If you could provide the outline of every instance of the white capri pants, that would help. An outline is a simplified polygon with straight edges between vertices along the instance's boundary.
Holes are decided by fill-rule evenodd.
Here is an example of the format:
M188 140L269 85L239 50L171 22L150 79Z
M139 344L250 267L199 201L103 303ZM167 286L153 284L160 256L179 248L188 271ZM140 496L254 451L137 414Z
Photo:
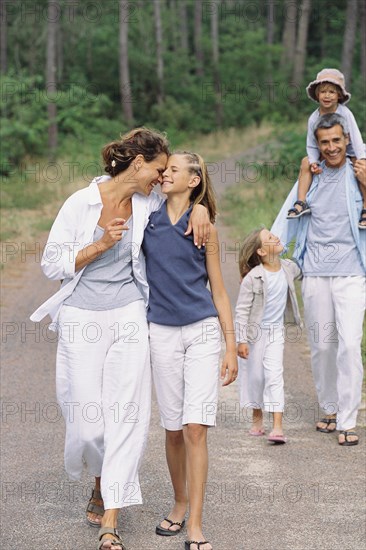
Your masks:
M161 325L150 322L150 340L152 367L155 387L161 418L161 424L166 430L175 431L181 430L184 424L192 423L210 426L215 426L218 400L219 368L221 347L221 332L218 318L210 317L192 324L179 327Z
M62 307L59 318L59 340L57 352L56 384L58 401L62 409L66 425L65 454L65 468L71 480L80 480L84 463L92 476L101 477L101 491L106 509L119 508L142 503L138 471L146 441L150 418L151 396L151 379L146 312L143 300L139 300L120 308L104 311L93 311L67 306Z
M327 414L337 413L337 430L347 430L356 426L358 408L361 401L361 396L363 373L361 353L362 328L366 304L366 278L362 276L347 277L304 277L302 285L305 318L311 351L311 361L314 380L320 405Z
M258 327L258 339L255 343L249 344L249 354L248 359L239 359L239 377L238 375L240 406L244 408L260 409L270 412L283 412L284 408L283 354L284 344L283 327L278 327L271 329L263 329Z

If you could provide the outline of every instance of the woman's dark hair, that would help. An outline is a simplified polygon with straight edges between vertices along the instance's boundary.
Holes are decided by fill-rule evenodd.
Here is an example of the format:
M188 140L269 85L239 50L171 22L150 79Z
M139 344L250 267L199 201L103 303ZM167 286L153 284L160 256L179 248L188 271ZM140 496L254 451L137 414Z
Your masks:
M105 171L113 177L126 170L137 155L142 155L146 162L151 162L161 154L165 154L169 157L169 145L165 135L148 128L140 127L133 130L126 134L121 136L120 140L114 141L105 145L102 150L102 155L105 166Z
M208 173L207 167L202 157L198 154L186 151L175 151L173 155L181 155L185 157L187 161L189 174L194 174L199 176L201 181L192 191L190 196L190 200L193 205L200 204L207 208L210 220L213 224L215 222L217 211L216 198L209 174Z

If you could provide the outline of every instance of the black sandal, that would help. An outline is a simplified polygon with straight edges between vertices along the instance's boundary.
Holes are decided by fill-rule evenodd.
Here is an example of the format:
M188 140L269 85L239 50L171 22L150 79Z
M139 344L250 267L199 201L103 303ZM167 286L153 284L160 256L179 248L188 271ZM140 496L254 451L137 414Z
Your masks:
M366 230L366 209L362 209L358 225L359 229ZM363 225L362 222L365 222Z
M358 445L359 441L358 439L353 441L348 441L348 436L354 436L358 437L357 433L354 431L341 431L340 430L339 435L343 435L345 438L344 442L340 443L339 441L339 445L344 446L353 446Z
M164 518L163 522L164 521L166 521L170 524L168 528L164 528L160 525L156 526L156 527L155 531L157 535L164 536L173 536L178 534L183 528L185 524L185 519L181 522L174 522L168 518ZM179 529L173 530L169 529L175 525L179 526Z
M336 418L324 418L318 421L327 425L327 427L323 428L316 426L316 430L323 433L332 433L336 431L336 428L332 429L330 429L328 428L329 424L336 424L337 421Z
M201 546L205 544L210 544L209 541L199 541L201 542L190 540L192 541L185 541L185 550L190 550L190 545L192 544L196 544L198 549L199 550L200 550Z
M306 202L298 200L294 202L294 207L289 209L288 213L286 218L289 219L298 218L305 214L310 214L311 210L307 202ZM301 210L296 209L295 206L298 205L301 207ZM295 215L290 215L293 214Z

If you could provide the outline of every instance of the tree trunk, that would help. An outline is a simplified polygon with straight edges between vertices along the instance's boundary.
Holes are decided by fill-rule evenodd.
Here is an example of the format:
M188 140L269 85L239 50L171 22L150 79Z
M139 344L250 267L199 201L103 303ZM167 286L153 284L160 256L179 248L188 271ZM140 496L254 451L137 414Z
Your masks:
M181 40L180 42L181 48L184 52L188 52L189 43L188 38L188 28L187 9L186 0L179 0L179 17L181 33Z
M360 33L361 49L360 66L360 70L363 83L366 83L366 6L365 1L361 0L360 5Z
M271 47L274 43L275 25L275 0L268 0L267 11L267 41L268 47L266 56L267 58L267 82L272 83L273 81L273 72L272 51Z
M219 45L218 22L218 10L214 8L211 12L211 33L212 47L213 67L213 71L215 94L215 104L216 122L219 128L222 126L223 116L221 86L219 70Z
M0 29L1 33L0 42L0 70L1 74L5 74L7 70L7 6L5 0L0 0Z
M275 22L275 0L267 0L267 44L272 45L273 45L274 40Z
M202 40L202 0L195 0L194 9L194 44L195 48L196 68L196 75L201 79L204 75L203 63L204 59L203 57Z
M178 22L177 13L177 7L176 0L170 0L169 5L169 24L170 28L169 37L170 38L169 49L176 53L180 46L179 44L180 40L178 27L180 26L180 22Z
M352 71L352 66L354 50L355 38L357 24L358 2L357 0L347 0L346 24L343 42L341 69L345 77L346 87L350 87Z
M281 69L287 69L288 73L291 74L292 69L294 62L295 51L296 41L296 32L297 10L296 2L293 0L286 0L284 13L285 17L285 24L283 32L282 41L283 50L281 58Z
M129 14L128 9L128 4L126 4L125 0L120 0L120 26L119 41L120 53L119 57L120 81L120 92L123 114L126 121L129 126L133 126L133 119L132 98L130 81L128 57L128 18Z
M308 30L311 7L311 0L302 0L301 9L298 26L298 33L296 49L294 62L293 79L293 83L297 86L301 86L303 81L305 64L307 47L307 42Z
M164 75L163 52L163 46L162 27L160 7L160 0L154 0L154 13L155 23L156 39L157 61L157 79L158 83L157 102L160 105L162 105L164 100Z
M57 82L62 82L63 78L64 63L63 48L63 33L61 23L59 20L56 24L57 26L57 78Z
M56 152L58 137L56 96L57 89L56 74L57 74L56 59L57 27L57 12L55 12L55 4L52 0L48 0L48 9L47 44L47 54L46 77L46 95L49 99L47 107L48 117L48 146L50 159L53 160Z

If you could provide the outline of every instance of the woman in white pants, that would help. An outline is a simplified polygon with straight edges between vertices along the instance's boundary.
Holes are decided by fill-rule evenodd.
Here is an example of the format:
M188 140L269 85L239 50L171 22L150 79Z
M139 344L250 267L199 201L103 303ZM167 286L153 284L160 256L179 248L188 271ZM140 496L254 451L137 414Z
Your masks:
M108 176L94 179L88 187L73 194L62 207L52 227L42 260L43 271L50 279L63 280L61 289L35 312L31 319L38 322L48 313L56 324L59 335L57 355L57 396L66 422L65 467L71 479L80 479L84 463L95 478L95 487L87 509L87 522L100 528L98 550L123 550L124 546L116 528L119 508L141 503L138 470L146 440L150 415L151 383L146 308L148 294L143 255L140 250L144 229L149 213L164 201L151 191L162 178L169 152L165 137L146 128L140 128L105 146L102 152ZM202 216L207 217L205 209L198 205ZM206 229L200 224L201 234Z
M167 168L163 175L162 191L167 195L167 200L158 211L153 213L145 230L143 245L146 257L147 274L150 290L148 317L150 324L150 341L153 373L162 424L166 431L166 455L174 492L175 503L170 513L156 528L156 534L164 536L174 536L182 529L187 507L189 503L189 518L187 523L188 539L185 543L185 550L212 550L212 546L205 538L202 531L202 512L208 465L207 440L207 427L215 425L220 371L221 332L220 323L226 340L226 352L221 365L221 377L224 385L230 384L236 377L237 371L236 349L230 303L223 282L220 266L220 251L217 232L213 225L207 246L200 250L194 247L192 239L185 235L185 227L192 208L196 204L206 205L212 222L216 214L216 205L207 169L201 157L192 153L185 152L174 154L169 158ZM209 280L211 292L206 288Z

